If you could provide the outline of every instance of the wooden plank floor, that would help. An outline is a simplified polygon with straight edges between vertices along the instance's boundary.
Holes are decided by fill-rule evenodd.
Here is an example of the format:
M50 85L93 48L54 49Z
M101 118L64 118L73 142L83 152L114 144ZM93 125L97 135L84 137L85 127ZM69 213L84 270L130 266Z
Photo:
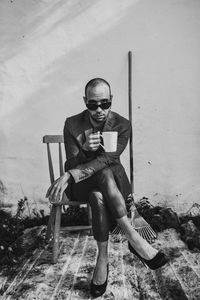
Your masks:
M178 235L175 231L170 229L161 233L153 246L163 249L171 258L170 263L158 270L152 271L144 267L139 260L128 251L126 241L122 242L115 242L111 241L109 245L109 279L106 293L100 299L157 300L163 299L168 300L178 299L200 300L200 252L190 252L184 243L179 239ZM18 270L13 271L13 276L6 277L2 272L0 275L1 300L9 299L10 300L49 300L90 299L89 285L91 280L96 258L96 244L93 238L85 233L71 233L63 232L61 238L59 259L57 264L51 265L51 244L43 249L39 249L35 250L30 258L23 262Z

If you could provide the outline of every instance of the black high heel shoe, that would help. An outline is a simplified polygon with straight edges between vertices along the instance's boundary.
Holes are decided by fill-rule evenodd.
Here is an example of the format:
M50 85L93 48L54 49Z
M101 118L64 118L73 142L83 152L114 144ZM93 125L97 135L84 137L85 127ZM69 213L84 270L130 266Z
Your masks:
M99 285L94 284L92 280L90 290L92 296L95 298L99 297L105 293L107 285L108 280L108 276L109 270L108 263L107 266L107 275L106 280L103 284Z
M140 256L136 251L131 245L129 241L128 243L128 247L130 251L131 252L137 256L145 266L146 264L150 269L154 270L159 268L165 265L168 261L168 259L164 253L160 251L151 259L149 260L147 260Z

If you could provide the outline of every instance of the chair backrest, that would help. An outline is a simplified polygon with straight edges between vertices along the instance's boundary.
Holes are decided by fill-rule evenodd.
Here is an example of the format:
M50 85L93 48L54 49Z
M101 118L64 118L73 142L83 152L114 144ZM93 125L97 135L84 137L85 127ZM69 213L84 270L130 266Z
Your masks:
M63 135L46 135L44 136L43 137L43 143L46 143L47 147L47 154L48 160L49 172L51 184L55 181L54 170L54 166L52 160L51 144L58 144L59 162L59 172L61 177L64 173L64 169L62 151L62 145L64 142L64 140ZM87 201L86 200L80 201L74 201L73 199L71 200L67 197L66 193L63 193L62 201L61 201L57 204L62 205L63 205L67 204L75 206L87 203Z
M45 135L43 138L43 143L46 143L47 145L47 152L49 169L50 179L51 183L53 183L55 179L54 174L54 169L52 161L52 156L50 144L58 144L59 162L59 172L61 177L64 173L63 159L62 152L62 148L61 144L65 142L64 141L63 135Z

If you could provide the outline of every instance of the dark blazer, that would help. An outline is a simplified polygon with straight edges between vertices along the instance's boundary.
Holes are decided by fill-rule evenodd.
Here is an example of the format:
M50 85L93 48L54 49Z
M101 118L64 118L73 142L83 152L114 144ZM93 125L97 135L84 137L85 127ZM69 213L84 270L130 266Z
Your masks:
M92 133L93 129L89 118L89 114L88 110L84 110L84 111L78 114L73 116L66 119L64 127L64 139L66 154L65 171L69 171L73 177L76 183L80 181L90 177L98 171L102 169L114 165L112 164L120 163L120 155L124 150L128 142L131 132L131 124L128 120L116 113L112 111L109 112L108 116L102 131L117 131L118 133L117 151L115 152L106 153L102 147L99 147L97 151L84 151L82 147L86 140L86 136L91 133Z

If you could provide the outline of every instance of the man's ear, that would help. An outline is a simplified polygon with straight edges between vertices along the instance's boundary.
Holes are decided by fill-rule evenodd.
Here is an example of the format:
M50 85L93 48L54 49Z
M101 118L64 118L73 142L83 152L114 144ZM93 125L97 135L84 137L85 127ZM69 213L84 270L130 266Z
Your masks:
M85 104L87 103L87 99L84 95L83 97Z
M111 101L113 99L113 95L111 93L110 98Z

